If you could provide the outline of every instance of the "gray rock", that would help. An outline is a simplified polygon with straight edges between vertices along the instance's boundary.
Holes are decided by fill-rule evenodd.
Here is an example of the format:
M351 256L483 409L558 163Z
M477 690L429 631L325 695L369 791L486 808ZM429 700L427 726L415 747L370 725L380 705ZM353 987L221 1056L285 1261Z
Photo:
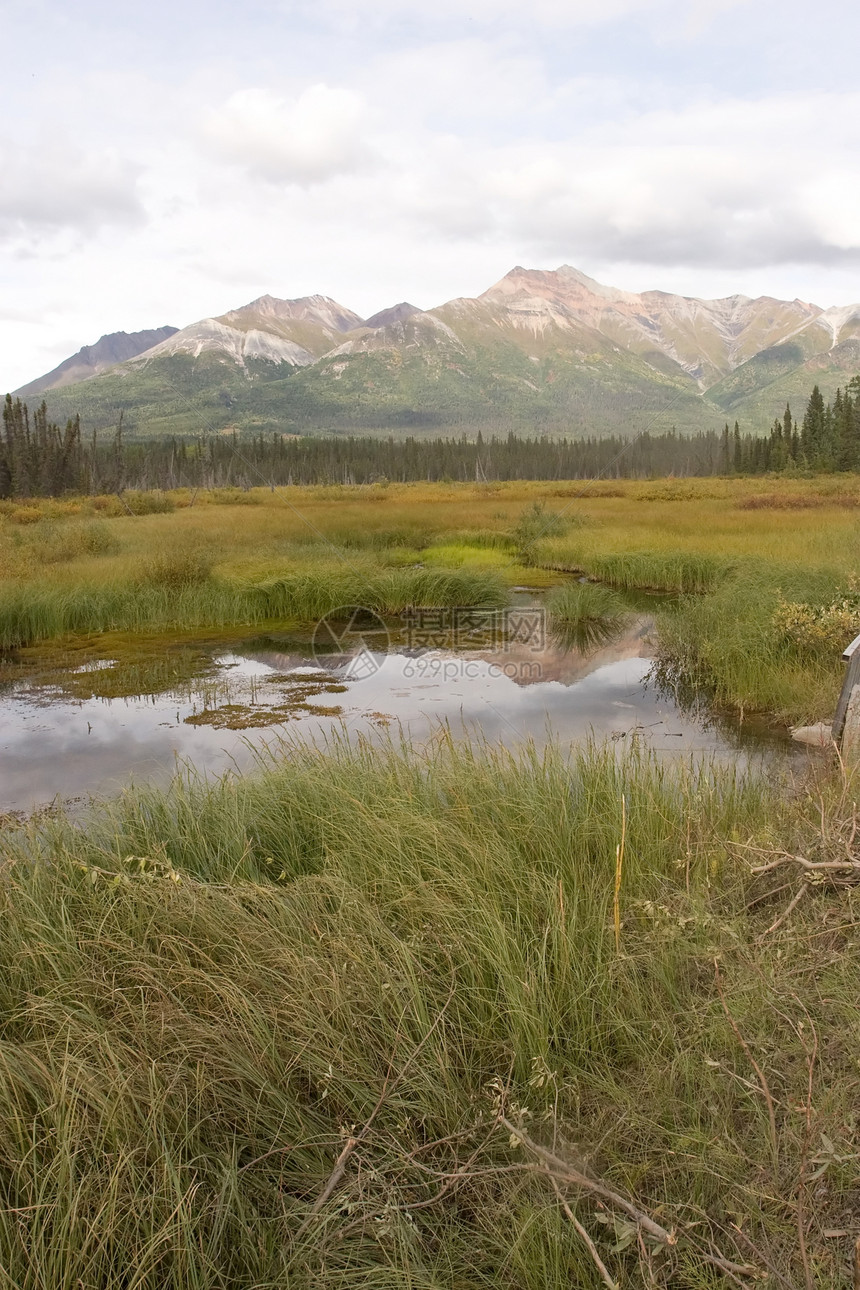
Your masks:
M791 731L792 738L796 741L809 745L820 747L830 746L832 740L831 725L822 721L812 725L795 728Z

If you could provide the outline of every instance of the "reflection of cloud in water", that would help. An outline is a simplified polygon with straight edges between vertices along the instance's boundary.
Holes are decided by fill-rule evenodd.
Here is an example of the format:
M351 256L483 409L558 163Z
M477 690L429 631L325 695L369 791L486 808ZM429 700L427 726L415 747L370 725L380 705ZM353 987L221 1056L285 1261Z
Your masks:
M23 704L16 705L19 711L4 711L0 751L0 804L20 807L54 798L115 791L130 780L164 783L175 770L178 757L221 772L238 760L250 760L237 737L229 747L217 747L207 732L201 732L176 721L176 707L143 699L139 701L94 700L74 705L60 703L48 710L40 709L38 723L28 720L30 713Z
M260 748L277 742L280 734L317 742L343 727L349 737L378 731L381 718L392 718L415 743L423 742L443 721L456 733L468 732L513 745L529 738L541 744L550 736L574 744L591 736L616 740L622 747L636 738L662 754L712 753L735 761L742 736L681 711L670 692L645 683L652 666L648 619L640 619L614 641L589 652L565 649L551 640L536 653L526 645L463 652L417 650L373 656L379 667L358 679L347 677L345 656L315 657L302 641L265 639L213 653L206 676L183 684L183 689L139 698L71 700L66 696L50 697L35 684L18 686L0 698L0 809L25 808L52 798L111 792L130 780L164 783L175 770L178 758L207 775L249 766ZM338 696L345 719L300 713L285 726L239 731L186 724L188 717L214 701L266 706L283 700L285 686L312 674L346 682L346 692Z

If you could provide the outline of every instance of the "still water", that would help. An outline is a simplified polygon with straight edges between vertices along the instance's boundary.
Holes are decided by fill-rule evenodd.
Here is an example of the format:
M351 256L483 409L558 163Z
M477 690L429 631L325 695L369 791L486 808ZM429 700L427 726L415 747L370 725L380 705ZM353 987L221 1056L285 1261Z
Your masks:
M0 811L26 811L49 802L112 793L131 782L164 783L184 763L207 775L248 768L261 748L285 738L320 741L337 731L351 737L401 731L418 745L446 723L454 735L468 733L512 746L525 741L575 743L592 737L625 747L636 742L670 758L708 755L742 765L792 756L796 749L785 736L721 720L705 707L683 710L670 688L660 688L653 676L655 642L652 618L639 612L612 641L587 646L542 636L519 641L509 633L408 636L400 629L365 623L362 633L327 649L325 642L275 634L242 641L162 642L129 658L114 658L98 647L37 662L8 662L0 695Z

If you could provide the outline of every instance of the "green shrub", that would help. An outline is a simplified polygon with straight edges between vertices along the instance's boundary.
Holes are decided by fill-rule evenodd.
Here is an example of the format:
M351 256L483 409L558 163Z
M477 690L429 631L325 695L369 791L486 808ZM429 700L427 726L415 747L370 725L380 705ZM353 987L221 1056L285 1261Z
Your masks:
M819 605L788 601L781 596L773 616L773 623L778 633L802 653L815 654L841 654L845 647L860 631L860 586L853 578L847 589L839 593L830 603Z

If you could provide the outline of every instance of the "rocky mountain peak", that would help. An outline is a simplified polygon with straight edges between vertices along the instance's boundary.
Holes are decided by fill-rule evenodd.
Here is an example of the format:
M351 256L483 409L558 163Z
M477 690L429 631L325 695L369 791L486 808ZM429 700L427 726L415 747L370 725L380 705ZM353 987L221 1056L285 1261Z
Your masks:
M363 326L375 328L383 327L400 322L422 311L415 306L407 302L402 302L394 306L379 311L366 320Z
M120 331L104 335L94 344L84 346L75 354L65 360L49 372L15 391L16 395L26 398L54 389L77 383L99 374L146 351L177 333L177 327L167 325L156 329L148 329L130 333Z

